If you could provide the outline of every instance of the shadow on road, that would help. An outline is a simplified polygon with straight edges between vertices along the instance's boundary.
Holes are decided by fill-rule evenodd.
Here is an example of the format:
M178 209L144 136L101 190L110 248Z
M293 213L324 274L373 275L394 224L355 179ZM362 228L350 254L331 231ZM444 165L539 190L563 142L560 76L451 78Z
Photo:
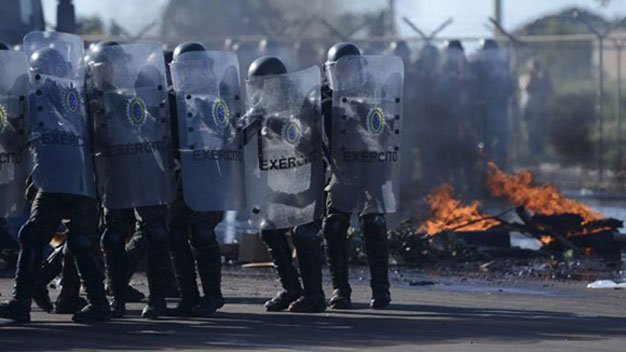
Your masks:
M237 298L212 318L183 321L166 319L155 321L136 319L120 320L92 326L80 326L69 323L65 317L55 321L37 322L29 325L0 327L0 351L34 351L43 349L51 351L65 351L71 349L104 350L120 351L205 348L209 347L259 349L310 346L370 348L408 344L423 344L453 342L476 339L523 344L543 340L591 340L614 337L626 337L626 318L577 316L572 314L543 311L531 311L508 309L490 309L398 304L386 311L373 311L359 308L355 310L332 312L316 315L281 313L264 313L258 305L259 298Z

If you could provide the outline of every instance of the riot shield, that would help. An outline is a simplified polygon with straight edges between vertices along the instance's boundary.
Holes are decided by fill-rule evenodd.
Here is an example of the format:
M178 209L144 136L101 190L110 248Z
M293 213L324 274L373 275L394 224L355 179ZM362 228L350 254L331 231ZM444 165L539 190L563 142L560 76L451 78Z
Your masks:
M29 100L30 129L29 142L32 170L32 179L36 187L42 192L72 194L95 198L95 181L88 116L86 112L84 83L83 40L78 36L64 33L48 32L30 32L24 39L24 50L30 58L30 78L32 90Z
M243 210L245 206L244 170L243 149L239 124L241 116L240 88L238 60L234 53L213 51L184 53L171 64L172 83L176 94L177 110L177 121L179 142L178 149L180 157L184 200L191 209L199 211Z
M401 58L394 56L344 56L336 62L326 66L327 73L333 93L333 102L331 144L331 166L333 173L330 186L330 200L333 208L343 212L349 212L356 210L367 213L389 213L396 212L398 193L396 178L399 174L402 113L402 97L404 70Z
M94 147L99 195L105 207L112 209L120 209L167 204L173 202L175 194L174 168L170 118L164 58L161 50L156 44L142 43L105 47L89 65L89 78L88 85L91 111L94 117Z
M0 57L0 218L6 218L18 215L23 211L25 187L27 175L27 157L26 153L28 136L26 114L26 97L29 89L28 66L27 57L21 52L0 50Z
M252 222L262 229L281 229L311 222L322 216L324 172L322 156L322 148L320 100L320 71L316 66L308 69L283 75L255 77L247 81L246 144L245 149L246 169L246 188L247 202Z

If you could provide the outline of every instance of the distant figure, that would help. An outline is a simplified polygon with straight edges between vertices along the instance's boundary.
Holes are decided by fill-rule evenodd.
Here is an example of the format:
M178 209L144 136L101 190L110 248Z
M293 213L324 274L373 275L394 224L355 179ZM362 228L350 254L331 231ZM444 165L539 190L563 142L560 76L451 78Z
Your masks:
M521 94L521 98L520 105L522 110L523 118L527 125L528 133L528 149L531 154L535 154L542 151L546 142L547 132L547 123L546 119L547 103L553 91L551 82L547 72L542 69L538 59L532 59L528 65L528 73L522 76L519 82Z

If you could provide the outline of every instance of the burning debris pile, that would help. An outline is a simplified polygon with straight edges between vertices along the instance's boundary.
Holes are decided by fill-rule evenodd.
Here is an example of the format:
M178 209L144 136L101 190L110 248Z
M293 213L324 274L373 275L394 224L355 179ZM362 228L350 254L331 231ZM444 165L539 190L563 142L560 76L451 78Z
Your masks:
M492 197L504 200L513 207L497 215L489 215L481 209L481 203L477 201L466 204L454 197L454 190L452 186L445 184L436 188L425 199L431 216L419 226L407 222L391 234L393 246L396 254L405 263L416 263L434 257L438 258L450 256L467 260L477 257L484 250L490 250L501 255L512 254L515 250L511 248L510 233L516 233L541 241L542 247L537 253L557 258L590 256L594 253L607 260L619 261L622 237L617 230L623 225L622 221L605 218L585 205L562 195L554 186L545 183L536 184L531 173L525 170L512 174L503 173L495 164L490 162L487 167L487 187Z

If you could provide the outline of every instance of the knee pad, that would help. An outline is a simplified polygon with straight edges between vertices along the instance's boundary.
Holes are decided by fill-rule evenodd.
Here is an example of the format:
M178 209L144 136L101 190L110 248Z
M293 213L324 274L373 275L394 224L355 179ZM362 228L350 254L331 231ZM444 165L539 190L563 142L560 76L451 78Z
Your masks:
M93 254L93 248L94 244L92 239L90 236L83 234L78 234L74 235L70 235L67 240L67 248L71 254L75 257L79 257L85 254Z
M21 228L18 234L18 240L22 248L34 248L45 245L43 244L41 230L39 230L37 226L29 221Z
M293 243L297 246L300 244L310 244L312 245L320 242L319 229L320 228L313 223L307 224L295 227L292 232Z
M327 240L342 239L347 236L347 231L349 227L349 217L341 214L330 214L324 219L322 231L325 239Z
M211 246L215 246L217 243L216 235L213 226L212 228L210 224L205 223L201 224L196 224L192 226L191 233L191 242L194 248L201 248Z
M387 227L386 224L386 217L382 214L367 214L360 217L360 225L364 236L369 237L386 236Z
M116 229L111 228L107 228L102 235L101 240L101 245L102 249L106 252L115 252L120 250L124 250L125 246L125 233Z

